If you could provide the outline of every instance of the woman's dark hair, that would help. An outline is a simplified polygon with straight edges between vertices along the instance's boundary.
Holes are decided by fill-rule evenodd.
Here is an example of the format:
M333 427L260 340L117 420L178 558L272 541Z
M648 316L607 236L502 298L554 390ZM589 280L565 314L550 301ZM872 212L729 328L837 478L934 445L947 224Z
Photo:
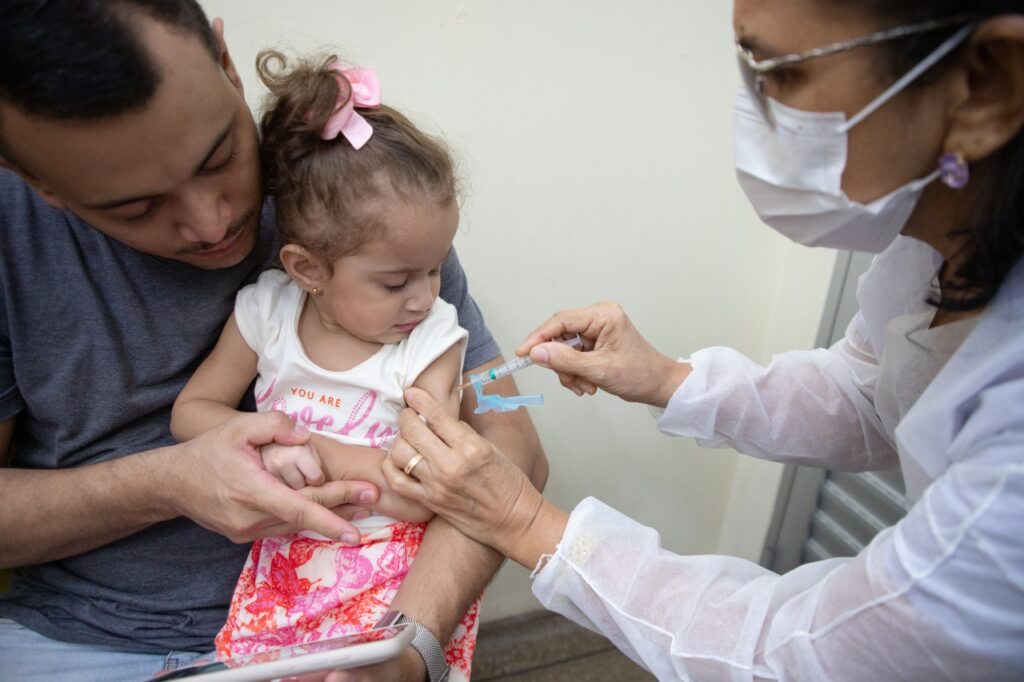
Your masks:
M266 49L257 55L257 71L269 91L260 123L262 139L262 172L265 191L274 196L278 227L284 242L300 245L329 264L338 258L356 253L366 243L381 237L380 207L393 199L435 202L442 207L457 199L458 189L452 158L445 144L421 131L407 117L387 106L355 109L374 128L371 138L357 151L342 134L331 140L321 140L321 132L341 100L351 97L349 83L332 67L338 59L331 55L304 58L289 66L283 53Z
M930 302L940 308L958 311L974 310L987 304L996 294L1009 272L1024 253L1024 130L1020 130L1014 139L984 161L987 171L974 181L982 183L969 225L960 226L970 235L967 245L968 257L953 275L954 284L947 286L939 297ZM888 26L938 18L970 15L980 19L1001 14L1024 14L1024 0L828 0L859 8L880 18ZM886 44L884 48L893 75L900 75L910 69L960 27L920 34ZM946 59L946 66L958 57L960 50Z
M0 8L0 98L27 113L59 119L95 119L127 112L142 106L152 97L159 83L159 76L150 56L138 37L138 17L148 17L199 39L216 61L219 57L219 49L207 18L196 0L2 0Z

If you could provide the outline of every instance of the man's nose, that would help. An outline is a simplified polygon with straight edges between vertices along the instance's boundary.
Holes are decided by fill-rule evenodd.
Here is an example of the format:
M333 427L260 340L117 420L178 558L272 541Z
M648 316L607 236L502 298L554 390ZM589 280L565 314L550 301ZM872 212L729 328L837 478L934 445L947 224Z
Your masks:
M230 205L220 192L195 188L183 192L180 198L180 210L177 220L177 226L181 235L189 241L214 245L224 239L232 219Z

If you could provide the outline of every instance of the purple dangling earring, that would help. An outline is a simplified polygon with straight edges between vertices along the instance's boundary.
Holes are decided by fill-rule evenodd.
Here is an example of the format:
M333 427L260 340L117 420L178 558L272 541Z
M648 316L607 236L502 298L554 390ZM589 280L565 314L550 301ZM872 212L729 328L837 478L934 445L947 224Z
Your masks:
M942 182L950 188L959 190L963 188L968 184L970 177L970 173L969 166L961 152L946 152L941 157L939 163L939 168Z

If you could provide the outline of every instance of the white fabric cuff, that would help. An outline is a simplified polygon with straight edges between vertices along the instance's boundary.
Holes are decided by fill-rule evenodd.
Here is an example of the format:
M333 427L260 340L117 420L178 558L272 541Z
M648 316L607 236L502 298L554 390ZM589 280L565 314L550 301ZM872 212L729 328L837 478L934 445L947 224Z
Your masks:
M708 403L708 384L714 349L706 349L697 352L687 359L680 358L679 362L688 362L691 366L691 372L675 392L664 409L651 408L651 414L656 420L657 428L667 435L691 437L707 440L714 436L715 417L717 405Z
M598 539L594 537L593 527L589 528L586 519L595 511L605 510L613 511L594 497L588 497L581 501L571 513L561 540L552 555L542 555L530 577L534 579L534 592L549 590L557 580L559 574L567 569L581 568L585 565Z

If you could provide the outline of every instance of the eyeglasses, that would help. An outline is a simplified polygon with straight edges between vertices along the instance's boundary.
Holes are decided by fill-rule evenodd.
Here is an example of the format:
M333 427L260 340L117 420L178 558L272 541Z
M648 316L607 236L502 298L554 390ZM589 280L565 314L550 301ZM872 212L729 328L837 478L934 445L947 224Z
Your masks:
M929 32L943 28L968 23L976 17L972 14L962 14L956 16L910 24L882 30L872 34L851 40L834 43L821 47L758 61L754 57L751 49L736 43L737 53L742 79L760 112L774 128L774 119L771 113L766 92L767 74L781 67L835 54L912 35Z

